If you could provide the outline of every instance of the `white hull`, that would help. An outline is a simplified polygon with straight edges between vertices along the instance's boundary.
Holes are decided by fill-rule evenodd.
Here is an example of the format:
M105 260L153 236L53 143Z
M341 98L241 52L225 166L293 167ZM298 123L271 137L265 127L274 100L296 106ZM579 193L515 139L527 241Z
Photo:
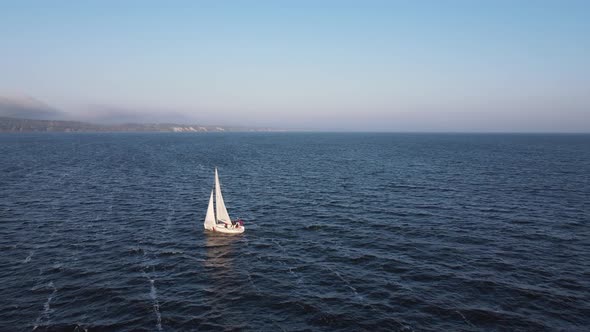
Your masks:
M216 224L211 230L211 231L216 232L228 234L240 234L244 232L246 227L242 226L236 227L231 226L227 226L227 229L225 224Z

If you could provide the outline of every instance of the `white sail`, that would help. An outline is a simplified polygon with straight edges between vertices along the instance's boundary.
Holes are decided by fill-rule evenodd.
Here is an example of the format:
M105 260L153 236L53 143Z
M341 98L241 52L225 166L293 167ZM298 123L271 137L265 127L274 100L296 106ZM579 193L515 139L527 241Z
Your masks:
M217 221L219 221L229 225L231 224L231 220L228 213L224 203L221 191L218 175L217 168L215 168L215 185L216 213Z
M207 211L204 223L204 228L210 230L216 225L215 218L213 203L213 191L212 189L211 193Z

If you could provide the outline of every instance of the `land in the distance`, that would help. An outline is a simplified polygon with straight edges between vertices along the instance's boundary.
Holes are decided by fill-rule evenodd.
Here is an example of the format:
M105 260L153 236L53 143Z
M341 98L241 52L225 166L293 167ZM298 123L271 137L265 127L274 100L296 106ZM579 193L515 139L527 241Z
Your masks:
M0 117L0 132L251 132L284 131L279 129L265 128L219 126L188 125L168 123L137 123L115 124L99 124L75 121L47 120L28 119L7 117Z
M185 124L191 120L188 120L183 124L173 123L174 120L170 121L157 119L148 120L141 116L141 112L129 112L121 111L107 112L101 117L91 120L80 118L72 118L73 114L69 114L49 105L42 101L29 96L9 97L0 95L0 132L233 132L272 131L285 131L280 129L240 126L205 125Z

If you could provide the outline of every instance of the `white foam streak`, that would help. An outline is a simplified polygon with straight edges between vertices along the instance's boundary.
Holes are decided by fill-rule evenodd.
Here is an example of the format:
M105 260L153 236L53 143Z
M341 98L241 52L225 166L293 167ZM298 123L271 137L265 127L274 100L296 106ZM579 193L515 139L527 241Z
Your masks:
M156 328L157 326L158 331L162 331L161 318L161 316L159 308L159 302L157 298L157 291L155 285L155 280L151 279L148 278L150 282L151 289L150 290L150 296L152 300L153 304L154 311L156 315L157 321Z
M355 287L352 286L350 282L346 279L337 271L328 266L326 267L339 278L346 286L348 288L352 291L356 298L362 301L364 301L364 298L358 294L358 293Z
M457 312L463 319L466 323L472 327L475 327L475 325L474 325L467 319L464 314L457 310L454 312Z
M288 270L291 275L295 278L296 278L296 284L299 285L303 282L301 277L294 271L293 272L293 267L289 266L287 266L285 262L281 261L279 261L280 264L288 267ZM276 244L279 249L284 253L286 253L286 251L283 246L279 243L279 241L273 238L272 241L272 242Z
M52 281L46 286L49 288L53 289L52 293L49 296L47 300L44 305L44 309L42 314L38 317L35 324L33 328L33 331L37 329L42 320L45 319L47 320L47 323L49 323L49 316L52 311L51 307L50 309L50 304L52 300L57 292L57 287L56 289Z
M24 261L24 263L29 263L31 260L34 253L31 251L29 255L29 256L26 257Z

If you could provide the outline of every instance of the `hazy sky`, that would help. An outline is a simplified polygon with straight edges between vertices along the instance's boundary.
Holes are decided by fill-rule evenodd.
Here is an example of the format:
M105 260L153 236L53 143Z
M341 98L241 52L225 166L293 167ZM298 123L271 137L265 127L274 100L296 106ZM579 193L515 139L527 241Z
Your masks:
M187 121L208 124L264 126L330 130L431 131L590 131L590 1L298 1L0 1L0 96L31 96L74 115L86 119L111 117Z

